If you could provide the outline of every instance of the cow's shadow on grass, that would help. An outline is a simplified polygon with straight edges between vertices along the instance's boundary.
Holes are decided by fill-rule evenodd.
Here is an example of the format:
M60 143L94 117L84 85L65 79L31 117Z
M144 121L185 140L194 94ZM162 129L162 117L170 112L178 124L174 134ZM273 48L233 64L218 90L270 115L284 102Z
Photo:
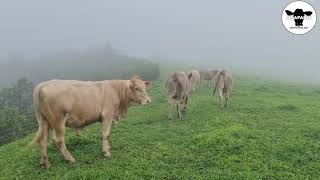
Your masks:
M68 146L70 149L74 149L87 148L94 146L97 144L97 140L96 142L94 139L83 136L72 136L74 137L70 137L66 140L68 140Z
M256 91L261 92L271 92L271 88L263 85L261 86L259 86L253 89Z
M276 106L278 107L276 108L282 111L292 112L296 112L299 111L299 107L295 105L291 104L286 104L282 105Z
M48 142L48 154L50 162L56 166L60 164L67 167L73 167L78 165L81 164L81 165L86 164L92 164L97 160L101 159L102 160L104 159L103 156L101 149L102 142L101 138L97 137L87 137L84 135L77 136L73 135L65 138L65 143L68 149L73 156L76 160L77 161L75 165L71 165L66 161L65 161L63 156L59 149L58 148L52 140Z

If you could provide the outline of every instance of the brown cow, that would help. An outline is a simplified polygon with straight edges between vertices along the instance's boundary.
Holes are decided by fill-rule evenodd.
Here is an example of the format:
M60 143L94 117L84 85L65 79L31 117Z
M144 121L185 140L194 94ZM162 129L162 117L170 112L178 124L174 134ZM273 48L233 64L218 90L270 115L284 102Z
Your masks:
M49 131L51 131L53 140L63 155L65 159L71 163L76 162L68 150L64 142L65 126L78 130L88 125L99 121L102 125L102 133L103 139L102 148L105 158L111 157L108 139L111 126L113 121L117 121L121 118L126 116L129 107L135 105L145 105L152 102L145 89L151 87L151 83L147 81L142 81L138 76L134 76L131 80L116 80L94 81L59 80L53 80L41 83L36 86L33 93L33 103L37 120L39 126L37 134L33 140L33 144L39 144L40 148L40 164L44 165L48 168L50 165L47 154L47 144Z
M225 106L228 107L228 102L230 95L230 93L232 89L233 83L233 79L231 74L224 70L223 70L219 72L215 82L216 82L214 87L213 94L213 96L218 88L218 93L220 100L221 108L224 108L223 97L224 95L226 100Z
M187 76L182 72L176 72L173 74L167 79L166 84L167 93L168 103L168 119L172 121L171 113L174 99L177 103L177 115L178 117L182 117L181 114L181 107L183 104L183 110L185 113L187 103L188 101L188 95L190 87L190 85Z
M201 80L200 75L200 73L198 71L194 70L193 70L189 72L188 75L188 79L192 89L193 89L194 92L198 86L199 85Z

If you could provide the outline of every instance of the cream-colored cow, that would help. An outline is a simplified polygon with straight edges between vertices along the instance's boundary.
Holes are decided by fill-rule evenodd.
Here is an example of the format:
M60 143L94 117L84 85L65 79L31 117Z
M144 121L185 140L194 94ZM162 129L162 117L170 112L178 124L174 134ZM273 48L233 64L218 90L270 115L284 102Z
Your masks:
M102 135L103 139L102 148L105 157L108 158L110 155L108 138L111 126L113 121L117 121L121 118L126 116L129 107L135 105L146 105L152 101L145 90L151 86L150 82L141 80L138 76L134 76L131 80L117 80L95 81L57 80L53 80L41 83L36 86L33 93L33 103L37 120L39 126L37 134L33 140L33 144L38 143L40 147L40 163L48 168L50 165L47 154L47 144L49 131L51 131L53 140L63 155L65 159L71 163L75 163L76 161L68 150L64 142L65 126L78 130L86 126L99 121L102 125Z

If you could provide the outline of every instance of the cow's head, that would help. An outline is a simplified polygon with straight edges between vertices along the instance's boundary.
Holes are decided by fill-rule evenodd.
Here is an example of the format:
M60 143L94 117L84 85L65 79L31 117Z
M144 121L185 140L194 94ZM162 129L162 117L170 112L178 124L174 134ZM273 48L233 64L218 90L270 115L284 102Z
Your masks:
M133 76L130 81L130 104L133 105L145 105L150 103L151 102L151 98L148 95L146 91L147 88L148 90L151 86L151 84L150 82L141 80L138 76Z
M304 17L307 16L311 16L312 14L312 12L311 11L307 11L305 12L301 9L297 9L293 12L292 12L288 10L285 11L288 16L292 16L294 17L295 25L298 26L303 26Z

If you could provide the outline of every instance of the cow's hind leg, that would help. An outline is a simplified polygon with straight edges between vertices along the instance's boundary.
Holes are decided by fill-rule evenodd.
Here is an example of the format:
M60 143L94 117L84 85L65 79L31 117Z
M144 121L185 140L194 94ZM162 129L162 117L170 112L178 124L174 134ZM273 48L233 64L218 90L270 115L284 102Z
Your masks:
M54 132L53 133L55 136L54 140L56 145L59 149L63 155L65 160L72 164L76 162L76 160L74 159L69 151L66 146L65 143L64 137L65 133L65 122L67 118L65 117L57 121L56 125L53 129Z
M183 112L185 113L187 108L188 96L186 96L184 103Z
M172 123L172 113L173 99L170 99L169 97L168 102L168 120L171 120Z
M77 136L81 136L81 129L79 128L75 128L75 131Z
M218 93L220 101L221 108L224 108L223 97L223 93L222 89L218 88Z
M49 159L48 161L47 149L48 137L49 125L47 121L42 121L40 126L38 127L41 128L42 134L42 135L39 140L40 154L40 164L46 167L47 168L51 167L50 166Z
M181 103L182 102L178 101L176 106L177 108L177 117L180 118L182 117L181 113L180 109L181 111Z
M225 106L228 107L229 105L230 92L228 90L226 93L225 100L226 98Z
M36 116L38 123L38 131L32 142L32 144L37 144L39 145L40 153L40 164L46 167L47 168L49 168L50 165L47 154L47 148L48 136L49 124L48 122L39 111L34 111L36 112Z

